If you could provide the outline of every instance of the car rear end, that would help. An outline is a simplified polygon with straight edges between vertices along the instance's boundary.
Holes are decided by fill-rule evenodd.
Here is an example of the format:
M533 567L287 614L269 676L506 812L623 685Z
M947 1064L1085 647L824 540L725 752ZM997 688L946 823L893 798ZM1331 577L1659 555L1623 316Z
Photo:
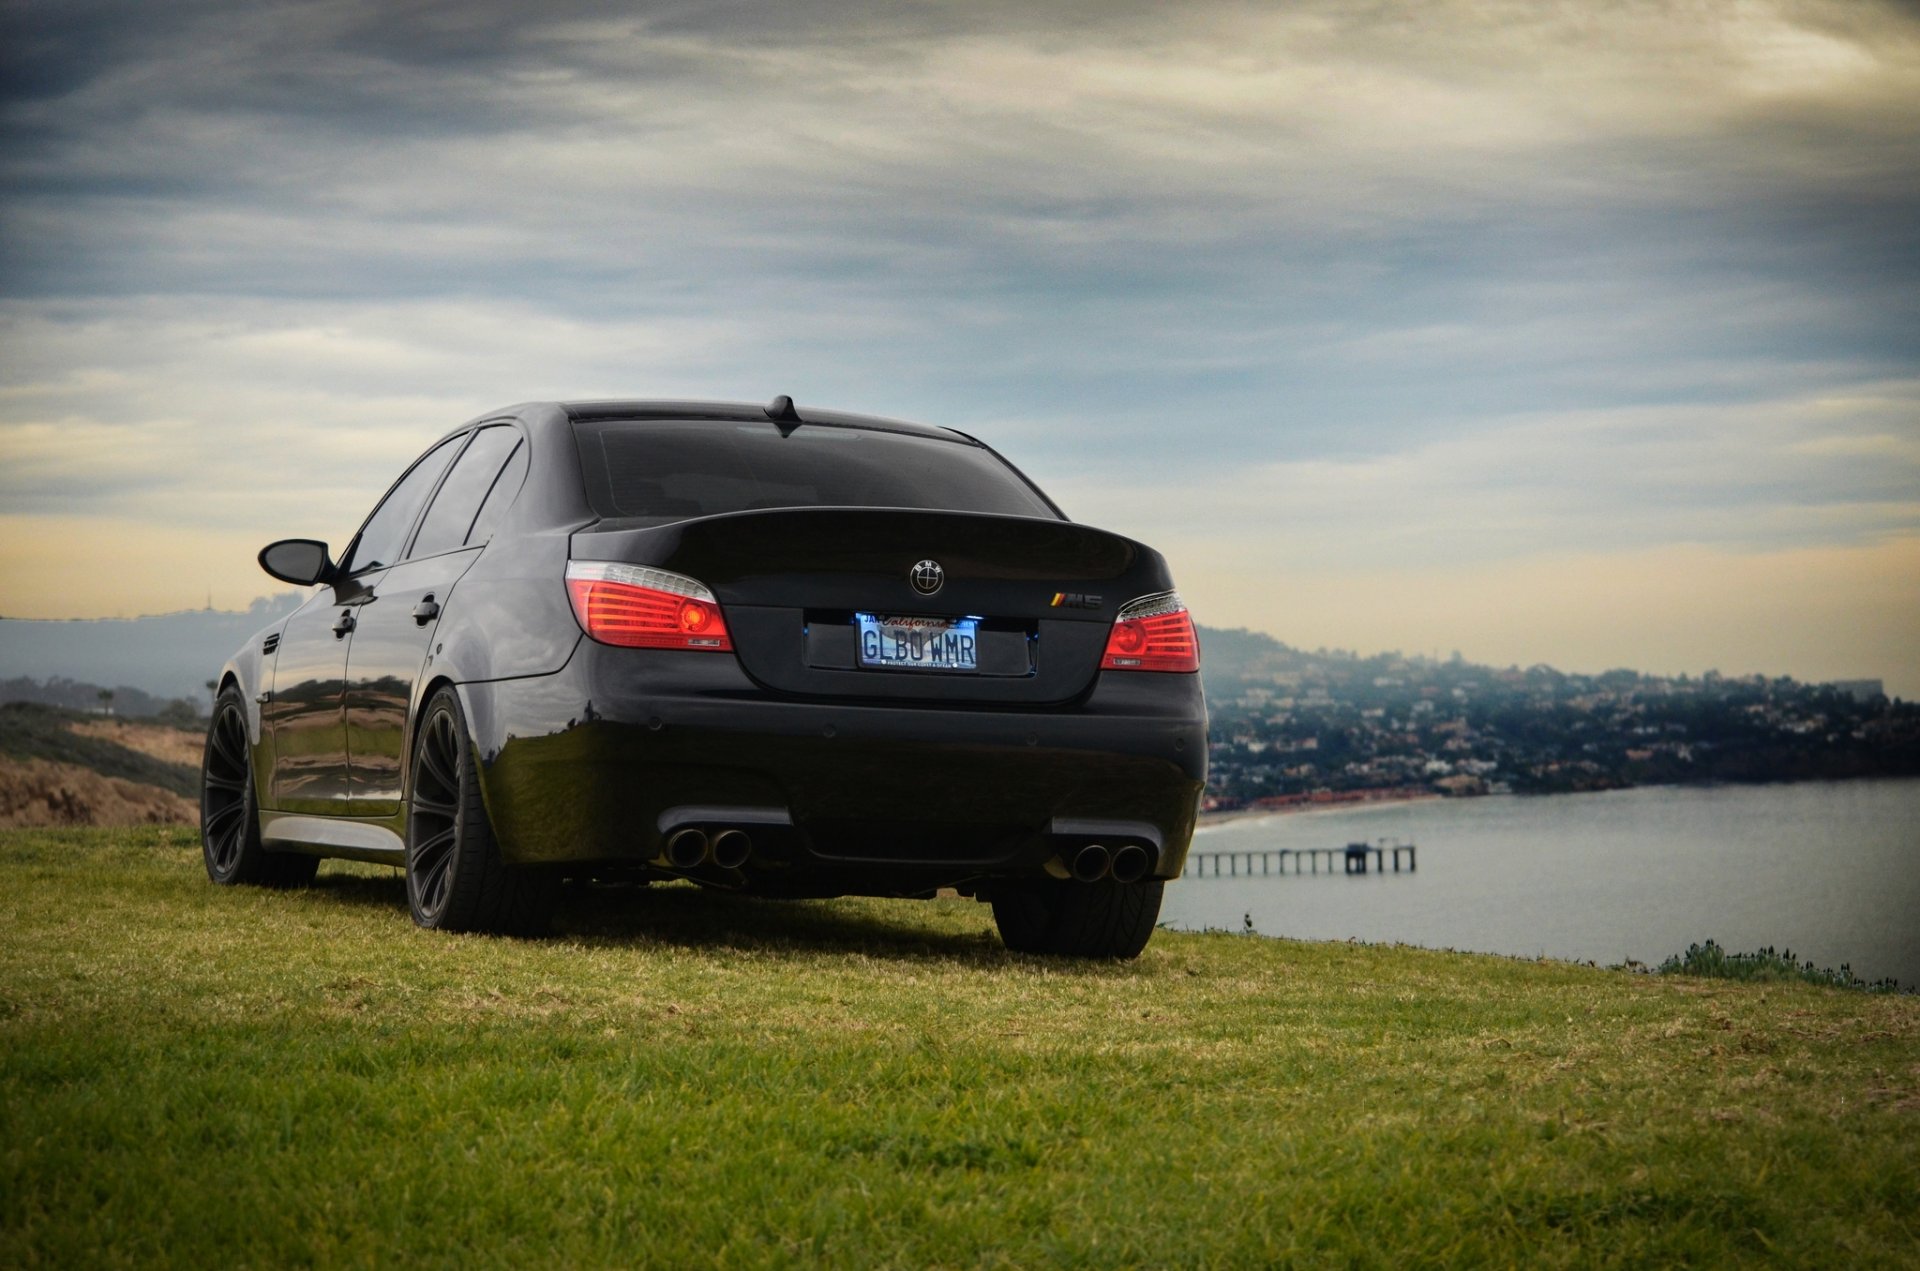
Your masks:
M584 639L559 675L492 685L499 717L523 721L487 767L488 804L503 846L518 862L620 863L775 894L917 894L945 885L987 894L997 880L1052 879L1127 883L1179 875L1205 776L1206 719L1193 626L1160 554L1120 536L1070 522L999 455L961 435L872 421L634 418L576 410L573 422L588 499L599 519L572 534L564 584Z

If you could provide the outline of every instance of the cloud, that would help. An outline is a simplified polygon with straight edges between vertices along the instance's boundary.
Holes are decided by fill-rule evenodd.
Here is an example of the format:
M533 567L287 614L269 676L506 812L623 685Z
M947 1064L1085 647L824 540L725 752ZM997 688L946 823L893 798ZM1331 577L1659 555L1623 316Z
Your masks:
M1244 558L1378 578L1396 566L1517 571L1526 561L1697 549L1734 555L1873 550L1914 531L1920 436L1920 21L1908 6L1814 1L1689 8L1655 4L983 4L443 5L330 3L20 4L6 10L0 64L0 515L160 524L231 553L283 528L342 537L407 459L442 430L486 407L539 396L795 397L959 425L998 443L1076 511L1170 546L1201 572Z
M1810 544L1869 544L1920 531L1920 383L1887 384L1847 401L1785 400L1729 406L1644 408L1519 418L1383 455L1251 462L1207 478L1202 490L1183 482L1075 478L1037 470L1072 514L1121 527L1193 562L1229 558L1267 568L1347 570L1454 566L1691 544L1737 553L1777 551ZM1876 431L1898 421L1906 437Z

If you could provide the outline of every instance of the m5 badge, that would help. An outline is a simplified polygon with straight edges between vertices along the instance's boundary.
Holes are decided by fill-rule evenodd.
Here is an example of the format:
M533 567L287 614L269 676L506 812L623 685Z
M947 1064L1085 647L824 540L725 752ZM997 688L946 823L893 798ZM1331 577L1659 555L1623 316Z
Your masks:
M1060 608L1096 610L1102 608L1103 598L1099 594L1056 592L1051 601L1051 607Z

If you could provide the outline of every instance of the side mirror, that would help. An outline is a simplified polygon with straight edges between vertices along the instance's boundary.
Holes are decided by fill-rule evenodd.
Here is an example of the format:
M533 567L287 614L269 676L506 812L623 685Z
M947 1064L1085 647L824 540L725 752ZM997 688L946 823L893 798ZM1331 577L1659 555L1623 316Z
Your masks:
M333 574L334 566L324 542L306 539L287 539L270 544L259 553L258 561L263 570L277 579L303 586L328 580Z

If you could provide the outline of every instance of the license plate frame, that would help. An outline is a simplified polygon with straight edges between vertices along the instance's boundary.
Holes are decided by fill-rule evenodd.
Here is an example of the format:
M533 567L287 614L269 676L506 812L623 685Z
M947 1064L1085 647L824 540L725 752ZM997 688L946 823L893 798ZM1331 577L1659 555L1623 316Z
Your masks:
M947 674L979 674L979 617L938 617L918 615L887 615L862 612L854 614L858 666L865 670L924 672Z

